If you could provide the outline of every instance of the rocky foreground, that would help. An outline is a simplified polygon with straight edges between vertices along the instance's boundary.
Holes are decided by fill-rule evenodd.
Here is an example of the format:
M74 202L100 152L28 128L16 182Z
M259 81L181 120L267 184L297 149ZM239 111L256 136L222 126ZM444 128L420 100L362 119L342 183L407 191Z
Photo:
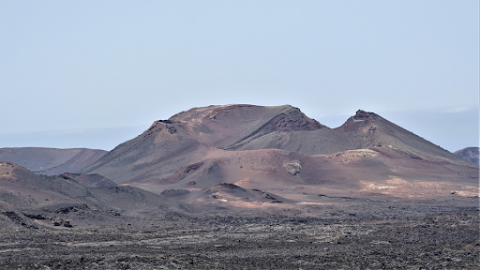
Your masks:
M438 201L371 201L361 213L350 207L319 206L309 210L317 212L280 213L234 217L222 212L203 218L194 218L168 212L162 216L137 215L133 216L111 216L106 223L100 219L83 221L85 225L73 227L42 225L42 220L34 220L32 224L1 227L0 262L2 269L478 269L480 248L478 198L467 198L455 197ZM81 223L82 210L77 210L73 219ZM5 220L9 218L4 214L0 219Z

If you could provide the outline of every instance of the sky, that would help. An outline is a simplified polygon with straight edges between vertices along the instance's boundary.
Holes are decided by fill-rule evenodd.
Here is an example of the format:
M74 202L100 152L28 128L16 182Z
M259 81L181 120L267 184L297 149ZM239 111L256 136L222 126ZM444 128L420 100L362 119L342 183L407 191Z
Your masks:
M22 147L31 146L64 148L83 147L110 150L120 143L135 137L150 126L153 121L167 118L179 112L195 107L230 104L282 105L289 104L299 108L308 116L331 128L339 126L359 109L374 112L434 143L450 151L479 145L479 2L475 0L373 1L305 1L208 1L12 1L0 0L0 147Z

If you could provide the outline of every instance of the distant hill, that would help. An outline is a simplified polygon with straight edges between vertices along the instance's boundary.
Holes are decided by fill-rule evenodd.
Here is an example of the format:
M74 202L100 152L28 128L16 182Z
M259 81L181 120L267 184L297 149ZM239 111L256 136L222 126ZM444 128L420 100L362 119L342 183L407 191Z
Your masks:
M125 214L132 214L137 212L152 211L162 212L158 207L168 205L161 196L139 188L127 186L119 186L104 177L96 175L72 174L65 174L53 176L38 175L19 165L9 162L0 161L0 214L11 213L15 218L11 220L21 226L34 227L41 225L50 225L61 218L60 224L54 225L66 227L80 223L84 224L103 221L108 222L112 218ZM73 218L72 213L81 216L81 220ZM76 219L74 224L70 223L70 218Z
M465 160L466 160L474 164L480 165L479 155L480 149L479 147L468 147L454 152L454 154Z
M19 147L17 148L0 148L0 161L6 161L15 163L29 169L31 171L38 174L55 175L65 172L75 173L94 163L100 158L107 153L107 151L94 149L80 148L63 149L35 147Z
M242 215L275 209L281 211L321 206L327 203L339 203L355 198L363 200L396 198L417 199L458 196L471 197L478 196L478 166L455 155L374 113L359 110L339 127L332 129L303 114L299 109L288 105L271 107L248 105L229 105L195 108L177 114L166 120L155 121L146 131L134 138L119 145L109 152L89 149L13 148L0 149L0 171L0 211L13 211L26 222L33 216L41 215L52 222L65 212L66 217L77 210L78 222L101 222L103 216L110 218L125 215L135 216L140 213L163 216L169 218L185 215L197 216L220 213L231 215ZM25 164L29 169L14 163ZM51 176L37 174L59 174Z
M221 183L230 183L245 189L256 189L286 197L284 192L305 188L318 193L328 187L331 192L366 194L370 192L403 196L415 194L438 194L454 187L439 187L445 184L465 185L471 188L474 195L478 177L478 167L374 113L359 110L340 127L332 129L303 114L299 109L288 105L270 107L239 104L198 108L179 113L166 120L155 121L150 128L135 138L119 145L82 172L102 175L117 183L136 186L160 193L166 190L189 190L184 195L171 197L190 201L199 196L201 190L210 189Z

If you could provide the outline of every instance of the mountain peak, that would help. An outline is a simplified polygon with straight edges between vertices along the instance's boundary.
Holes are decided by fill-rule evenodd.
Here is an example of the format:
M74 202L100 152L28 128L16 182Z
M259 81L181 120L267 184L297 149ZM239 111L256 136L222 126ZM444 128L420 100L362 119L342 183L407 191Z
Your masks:
M336 130L349 132L350 131L358 131L363 129L368 123L375 122L381 118L380 116L372 112L368 112L360 109L358 110L357 110L354 116L349 117L345 123L341 126L337 128L336 129Z
M172 121L187 122L198 122L202 120L209 120L215 123L216 118L218 114L224 115L228 114L236 118L247 120L252 119L256 115L260 113L262 114L275 114L280 112L293 110L300 111L299 109L294 107L290 105L272 106L262 106L246 104L230 104L226 105L212 105L205 107L196 107L176 114L168 119Z
M364 120L375 119L379 116L378 115L372 112L368 112L360 109L358 111L357 109L355 116L351 117L354 118L354 122L356 120Z
M290 105L272 106L262 106L243 104L231 104L229 105L214 105L206 107L197 108L193 108L187 111L181 112L173 116L167 120L177 124L178 128L185 130L203 144L223 148L235 149L248 141L273 132L287 132L305 130L303 131L320 129L325 127L315 120L308 117L299 109Z

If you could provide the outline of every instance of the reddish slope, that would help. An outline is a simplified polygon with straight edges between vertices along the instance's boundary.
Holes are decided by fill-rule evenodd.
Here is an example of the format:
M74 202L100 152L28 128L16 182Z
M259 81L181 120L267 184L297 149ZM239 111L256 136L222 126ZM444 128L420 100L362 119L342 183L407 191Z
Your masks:
M246 105L230 105L197 108L178 114L167 120L156 121L147 131L137 137L118 146L85 171L103 175L118 183L126 183L157 192L169 189L186 189L192 192L187 196L194 196L201 190L222 183L236 183L243 188L268 190L279 189L291 190L305 185L312 189L319 188L328 188L345 191L366 192L371 188L395 187L397 191L415 181L437 181L475 187L478 176L476 166L469 165L452 154L375 114L360 111L339 128L332 130L307 117L297 109L290 106L266 107ZM388 185L386 181L398 181ZM426 190L432 187L424 184Z
M471 166L471 165L448 151L387 120L374 113L358 110L355 115L351 117L341 126L335 129L348 134L362 136L363 148L376 147L387 147L399 150L422 159L440 162L447 162L460 165Z
M437 162L418 159L397 150L386 148L374 148L370 149L351 150L329 155L318 155L314 156L273 149L240 151L230 151L216 150L209 153L194 164L177 167L177 171L165 177L159 177L156 173L146 174L142 180L135 181L133 184L153 191L160 192L165 189L184 188L193 191L208 188L219 183L236 183L243 188L268 190L277 189L291 190L299 186L305 186L327 187L338 190L358 191L362 189L365 182L380 184L384 181L394 179L402 179L408 181L454 181L459 184L468 185L475 187L477 183L477 169L453 164L441 164Z
M316 121L305 116L299 109L288 105L280 106L268 107L249 105L228 105L224 106L212 106L204 108L195 108L173 116L168 120L174 123L180 124L189 130L190 135L200 142L209 146L225 149L235 149L249 141L275 131L317 130L325 127Z
M324 128L321 124L307 117L296 108L289 106L266 107L247 105L230 105L226 106L212 106L204 108L196 108L174 115L168 120L161 120L154 122L150 128L137 137L118 146L93 165L83 171L101 174L120 183L143 181L153 177L162 179L178 172L179 167L189 166L196 163L211 151L217 148L231 148L244 142L278 130L312 130Z

